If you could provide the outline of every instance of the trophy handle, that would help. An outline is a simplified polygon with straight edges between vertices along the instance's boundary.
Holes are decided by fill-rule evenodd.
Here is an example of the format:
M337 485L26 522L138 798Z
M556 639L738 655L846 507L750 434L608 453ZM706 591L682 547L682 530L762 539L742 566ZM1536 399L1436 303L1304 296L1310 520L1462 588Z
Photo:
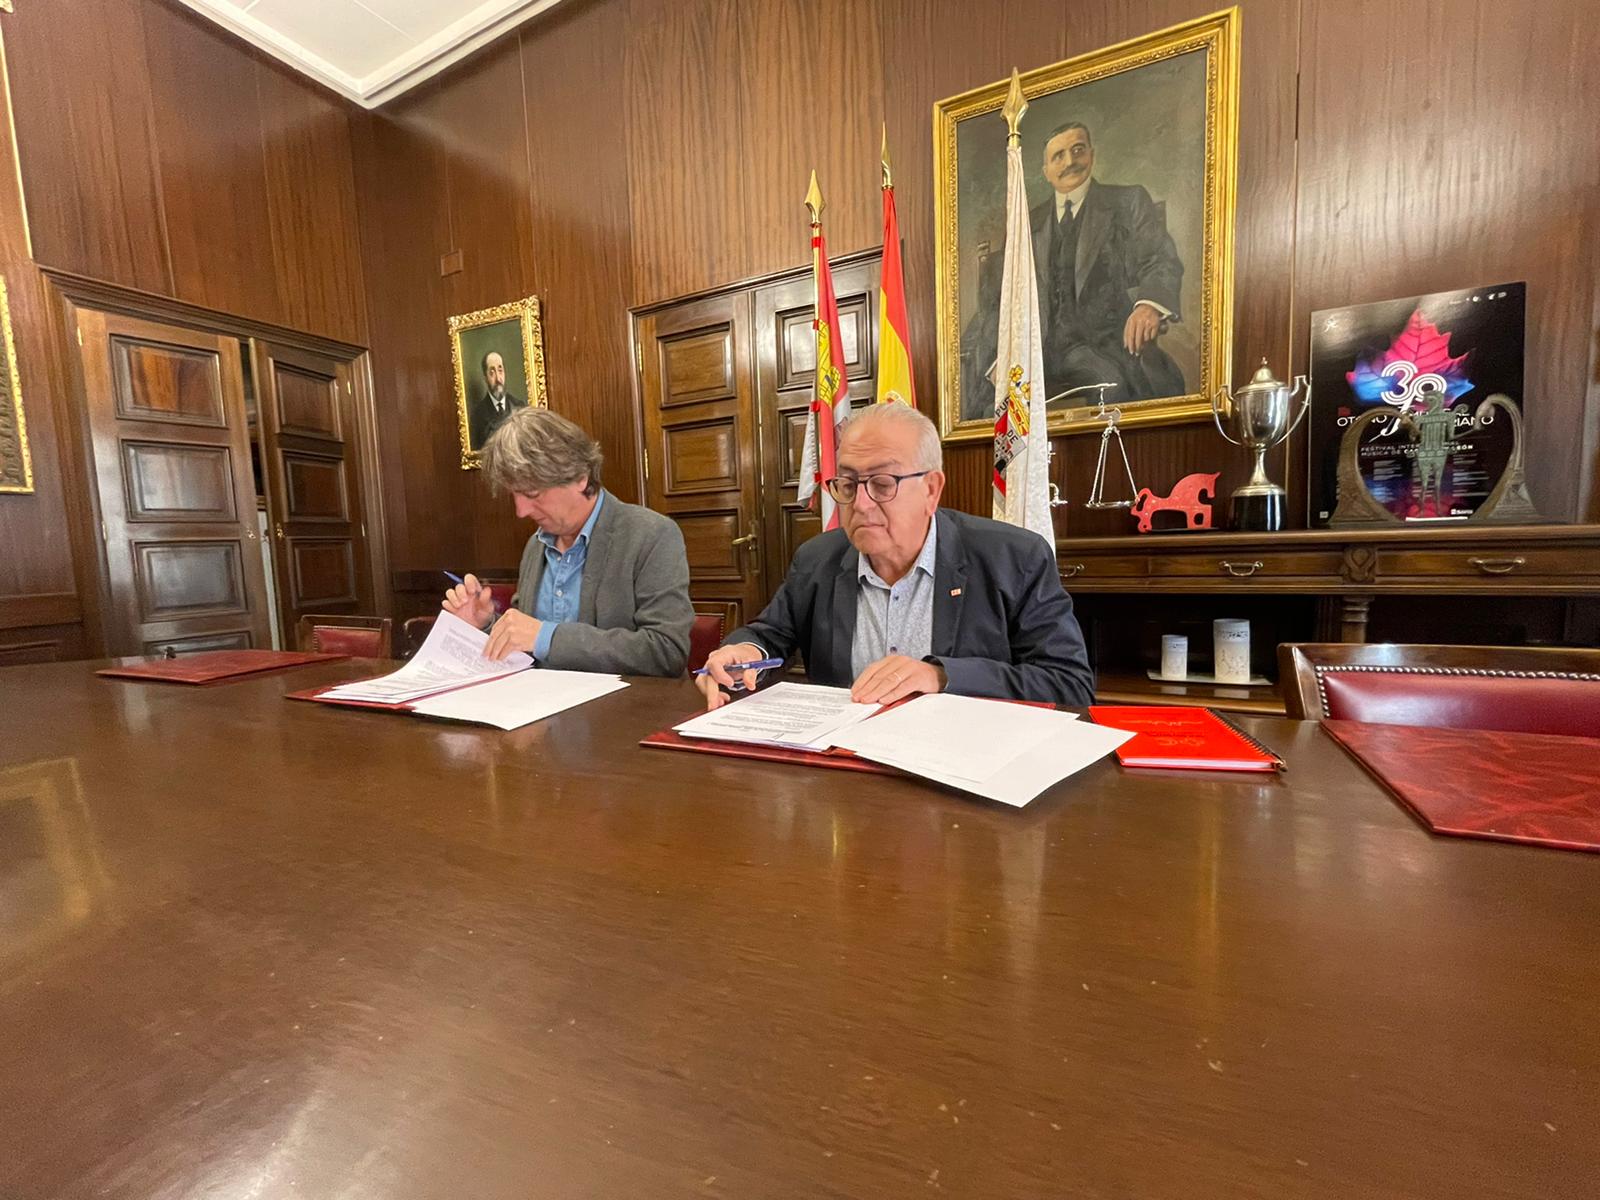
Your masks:
M1286 441L1306 416L1311 400L1311 390L1307 376L1301 375L1296 378L1289 397L1291 401L1304 388L1305 393L1299 412L1280 441Z
M1234 445L1244 445L1229 435L1220 422L1220 401L1223 396L1228 395L1228 389L1224 387L1218 389L1212 398L1211 404L1214 422L1218 431L1225 440Z

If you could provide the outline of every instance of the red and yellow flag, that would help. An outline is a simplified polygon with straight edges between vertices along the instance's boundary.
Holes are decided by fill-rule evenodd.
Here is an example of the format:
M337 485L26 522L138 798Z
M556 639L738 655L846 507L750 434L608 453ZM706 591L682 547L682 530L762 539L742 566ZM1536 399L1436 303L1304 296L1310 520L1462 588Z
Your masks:
M909 349L909 328L906 309L900 234L891 172L889 163L885 127L882 149L883 254L880 293L879 354L877 389L877 403L901 401L915 408L916 403Z
M811 214L811 237L816 293L814 326L816 341L816 371L812 404L808 414L797 493L798 502L808 505L813 495L820 495L823 530L838 528L839 522L836 505L823 483L837 474L838 429L849 416L851 410L843 345L839 333L839 319L820 216L824 204L813 170L806 202Z

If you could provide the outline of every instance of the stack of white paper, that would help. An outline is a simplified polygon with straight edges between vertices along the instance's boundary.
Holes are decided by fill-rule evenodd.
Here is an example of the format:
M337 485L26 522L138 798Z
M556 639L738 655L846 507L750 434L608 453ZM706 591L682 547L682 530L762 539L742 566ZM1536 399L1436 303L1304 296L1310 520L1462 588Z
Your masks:
M533 663L526 653L515 652L498 662L487 659L482 653L489 636L448 612L441 611L427 639L414 657L398 670L386 676L343 685L322 694L327 698L395 704L407 702L481 680L492 679L524 670Z
M490 725L505 730L512 730L629 686L617 676L573 671L535 670L526 671L417 701L411 704L412 711L423 715Z
M999 701L941 694L919 697L840 733L833 743L868 759L1015 807L1022 807L1055 783L1095 762L1134 735L1077 720L1075 714Z
M834 744L834 737L879 710L880 705L852 703L849 689L783 682L673 727L682 736L821 752Z

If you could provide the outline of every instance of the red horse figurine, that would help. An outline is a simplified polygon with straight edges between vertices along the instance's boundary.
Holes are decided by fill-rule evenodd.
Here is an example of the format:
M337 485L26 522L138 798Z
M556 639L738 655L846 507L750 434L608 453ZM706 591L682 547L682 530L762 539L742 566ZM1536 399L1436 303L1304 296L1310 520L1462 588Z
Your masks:
M1186 529L1210 529L1212 525L1212 501L1219 473L1194 473L1181 478L1167 497L1158 497L1148 488L1141 489L1129 511L1138 516L1138 533L1152 532L1152 519L1155 513L1163 511L1183 512L1187 517Z

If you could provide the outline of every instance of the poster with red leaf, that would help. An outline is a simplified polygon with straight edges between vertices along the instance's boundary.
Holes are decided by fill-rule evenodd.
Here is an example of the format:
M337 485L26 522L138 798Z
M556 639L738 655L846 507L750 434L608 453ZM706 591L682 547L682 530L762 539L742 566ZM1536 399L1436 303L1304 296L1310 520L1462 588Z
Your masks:
M1518 282L1318 311L1312 314L1311 363L1312 405L1308 420L1309 522L1326 526L1336 504L1338 455L1344 432L1360 415L1377 408L1393 417L1367 426L1357 457L1365 483L1377 501L1404 522L1445 522L1469 519L1493 489L1511 453L1511 432L1504 419L1475 429L1472 420L1478 405L1491 394L1505 394L1522 407L1526 287ZM1415 439L1399 417L1423 412L1429 388L1443 391L1454 420L1442 482L1425 495L1419 484Z

